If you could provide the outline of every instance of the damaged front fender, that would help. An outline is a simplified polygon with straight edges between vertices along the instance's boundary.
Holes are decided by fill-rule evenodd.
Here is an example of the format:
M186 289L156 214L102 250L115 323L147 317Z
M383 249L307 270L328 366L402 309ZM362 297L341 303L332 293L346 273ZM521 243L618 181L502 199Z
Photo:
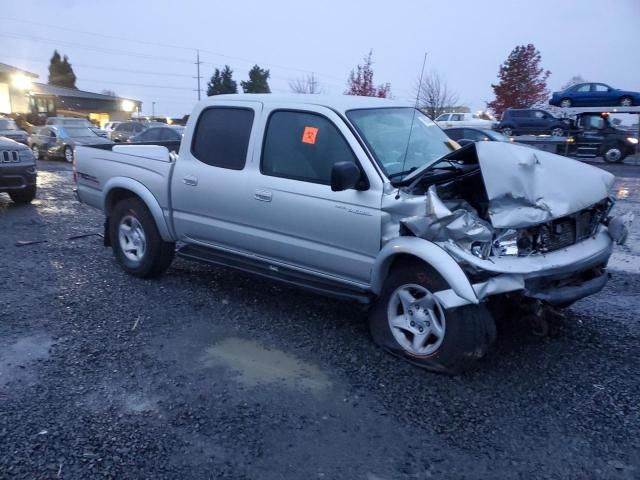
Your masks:
M479 300L473 287L458 263L446 252L436 244L417 237L404 236L396 238L388 242L379 253L373 266L371 286L373 292L378 295L381 293L383 283L395 258L399 255L409 255L423 261L435 269L445 280L455 294L469 303L478 304Z

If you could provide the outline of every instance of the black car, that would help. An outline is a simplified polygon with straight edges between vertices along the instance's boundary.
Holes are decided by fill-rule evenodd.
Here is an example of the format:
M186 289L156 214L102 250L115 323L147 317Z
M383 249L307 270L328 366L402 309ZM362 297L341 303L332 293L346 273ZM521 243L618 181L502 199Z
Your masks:
M456 141L463 141L465 140L474 142L479 141L490 141L511 142L511 139L507 136L499 132L493 130L480 128L468 127L464 127L462 128L448 128L444 130L448 137Z
M110 137L113 142L128 142L133 137L141 133L147 129L156 126L166 126L166 124L158 122L148 122L130 121L121 123L110 133Z
M571 126L569 122L563 119L557 118L544 110L534 109L507 109L503 114L497 129L507 136L530 134L534 135L549 134L556 136L563 136L571 130Z
M36 197L36 179L37 175L35 159L29 148L21 143L4 138L0 138L0 192L6 192L15 203L29 203Z
M146 142L165 141L170 142L181 141L184 127L180 126L173 127L171 126L150 126L150 127L137 134L129 139L130 143Z
M4 137L18 142L27 145L28 143L28 133L25 131L20 129L12 118L4 117L0 117L0 137Z
M31 135L29 142L32 152L36 159L43 158L63 158L68 162L73 162L73 149L78 145L90 145L107 144L112 143L106 139L97 135L89 127L63 126L52 126L41 127L36 134Z

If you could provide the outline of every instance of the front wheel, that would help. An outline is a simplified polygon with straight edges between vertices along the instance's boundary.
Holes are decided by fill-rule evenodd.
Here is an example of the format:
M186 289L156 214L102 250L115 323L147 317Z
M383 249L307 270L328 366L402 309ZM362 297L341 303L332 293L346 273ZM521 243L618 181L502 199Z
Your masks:
M564 135L564 129L561 127L554 127L551 131L551 135L556 137L560 137Z
M143 278L156 277L161 275L169 267L173 260L175 252L175 243L163 241L152 216L144 203L136 198L126 198L116 204L109 218L109 234L115 257L125 271L132 275Z
M9 195L12 201L17 204L26 204L30 203L35 199L36 195L36 186L34 185L25 188L21 190L10 191Z
M505 127L501 129L501 133L507 136L512 136L513 134L513 129L510 127Z
M622 146L618 144L612 143L605 146L603 150L603 158L606 162L611 163L619 163L623 161L626 156L626 149Z
M70 146L66 146L64 149L64 156L65 160L69 163L73 163L74 156L73 155L73 151L71 147Z
M571 99L566 98L561 100L560 105L563 108L569 108L572 106L572 102Z
M445 310L433 293L449 288L446 282L434 269L419 261L400 264L389 274L380 296L371 311L369 321L371 334L375 342L391 353L421 367L434 371L456 374L472 365L474 361L484 356L495 339L495 323L489 311L482 305L471 305Z
M629 107L633 106L633 100L631 97L627 96L621 98L619 104L621 105L619 106Z

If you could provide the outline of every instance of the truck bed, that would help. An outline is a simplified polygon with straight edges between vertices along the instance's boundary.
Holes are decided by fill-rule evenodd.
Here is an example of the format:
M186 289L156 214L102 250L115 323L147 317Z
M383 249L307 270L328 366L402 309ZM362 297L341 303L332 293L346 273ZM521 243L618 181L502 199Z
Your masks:
M77 185L77 195L81 201L105 211L106 205L105 192L113 187L120 187L125 188L134 186L144 194L150 194L154 197L164 213L169 209L170 203L169 189L171 173L175 164L168 145L158 145L159 142L141 144L110 144L91 146L77 146L75 152L75 173ZM168 143L179 144L179 142L163 142Z

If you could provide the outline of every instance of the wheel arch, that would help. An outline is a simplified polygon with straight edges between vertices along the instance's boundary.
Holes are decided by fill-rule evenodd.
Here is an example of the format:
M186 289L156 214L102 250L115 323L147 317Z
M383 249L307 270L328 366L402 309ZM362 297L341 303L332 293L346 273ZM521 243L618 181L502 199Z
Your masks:
M104 188L104 201L103 210L107 219L116 203L124 199L132 197L137 198L144 203L149 210L155 222L161 237L164 241L171 242L175 241L171 231L163 213L161 206L151 191L146 188L143 184L130 178L116 177L109 180Z
M445 280L456 294L473 304L479 304L477 296L468 278L457 262L447 253L437 245L421 238L407 236L396 238L385 245L378 255L372 269L371 288L376 295L380 294L384 282L392 267L400 262L415 260L422 261L436 270Z

